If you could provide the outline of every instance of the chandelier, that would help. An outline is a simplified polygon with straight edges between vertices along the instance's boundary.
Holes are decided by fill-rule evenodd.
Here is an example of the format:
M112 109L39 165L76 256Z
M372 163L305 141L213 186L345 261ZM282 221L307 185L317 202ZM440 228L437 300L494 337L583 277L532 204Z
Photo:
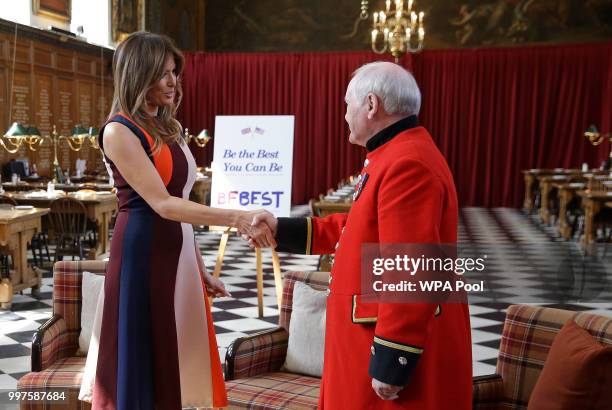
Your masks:
M416 53L422 49L425 35L425 31L423 24L424 12L418 12L413 9L413 0L409 0L405 2L402 0L385 0L386 10L373 13L373 20L371 44L372 49L375 53L382 54L389 51L395 58L397 64L400 58L407 52Z

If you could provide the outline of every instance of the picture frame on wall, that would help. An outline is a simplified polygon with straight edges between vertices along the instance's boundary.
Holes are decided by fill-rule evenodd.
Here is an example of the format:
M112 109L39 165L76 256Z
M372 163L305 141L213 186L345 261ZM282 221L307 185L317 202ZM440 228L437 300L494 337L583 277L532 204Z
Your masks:
M71 0L32 0L32 6L33 14L42 16L65 22L70 22L71 18Z
M136 31L143 30L144 26L142 23L143 17L144 0L112 0L112 37L114 42L121 42L130 34Z

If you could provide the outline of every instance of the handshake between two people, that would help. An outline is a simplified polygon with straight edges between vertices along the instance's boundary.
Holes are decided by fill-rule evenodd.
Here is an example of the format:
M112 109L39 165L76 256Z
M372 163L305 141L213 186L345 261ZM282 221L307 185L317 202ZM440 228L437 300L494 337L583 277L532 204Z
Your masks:
M277 218L271 213L264 210L250 211L242 212L240 216L236 227L239 233L249 244L250 248L275 248L277 245L275 238L277 227Z

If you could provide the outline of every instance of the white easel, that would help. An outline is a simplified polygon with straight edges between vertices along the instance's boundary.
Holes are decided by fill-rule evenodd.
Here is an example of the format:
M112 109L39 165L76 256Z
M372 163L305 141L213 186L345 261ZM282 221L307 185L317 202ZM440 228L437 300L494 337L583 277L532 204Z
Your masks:
M223 231L220 241L213 275L215 278L219 278L229 236L231 232L236 232L236 230L232 228L211 226L210 231ZM256 279L257 287L258 309L258 316L259 318L263 317L263 277L262 254L262 248L255 248L256 256ZM282 282L279 257L277 251L272 248L272 259L277 301L279 312L281 307L282 293Z

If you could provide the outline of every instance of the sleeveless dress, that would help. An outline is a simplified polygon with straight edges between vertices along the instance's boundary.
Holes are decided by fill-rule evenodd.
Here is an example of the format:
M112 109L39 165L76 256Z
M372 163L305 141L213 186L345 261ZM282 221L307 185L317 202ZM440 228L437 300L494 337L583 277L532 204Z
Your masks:
M125 180L112 162L105 156L118 191L119 209L114 230L105 282L99 343L92 351L97 351L97 360L88 358L87 365L97 362L92 403L93 409L116 410L172 410L184 407L223 407L228 404L211 314L202 274L199 270L196 258L200 257L191 225L161 218ZM108 122L118 122L128 127L139 140L158 172L170 195L188 199L196 176L196 163L186 144L164 144L160 152L152 155L153 140L144 130L123 114L117 114ZM103 151L103 128L98 136ZM98 342L94 333L92 343Z

